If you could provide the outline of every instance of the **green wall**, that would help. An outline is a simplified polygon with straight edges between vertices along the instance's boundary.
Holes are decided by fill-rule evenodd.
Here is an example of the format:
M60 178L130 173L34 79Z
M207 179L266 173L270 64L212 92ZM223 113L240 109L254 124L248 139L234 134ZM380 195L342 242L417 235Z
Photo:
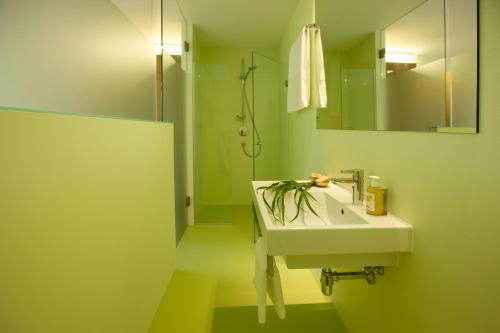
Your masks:
M280 171L283 178L289 178L293 175L299 175L297 179L302 179L307 176L310 172L303 174L301 170L311 170L316 168L317 162L314 157L318 155L317 139L317 131L313 130L316 125L316 112L309 108L288 114L286 108L286 89L282 89L282 97L281 118L280 122L282 127L281 133L280 146L284 147L281 152L281 156ZM289 49L298 36L300 31L306 24L315 22L315 0L300 0L288 24L284 35L280 44L280 61L287 66L289 58ZM285 69L281 74L282 81L288 79L288 73ZM309 126L313 123L313 127Z
M172 124L30 112L0 110L0 264L0 331L12 333L103 332L146 332L158 306L175 266L175 246L173 184L173 129Z
M283 116L287 118L288 136L284 138L289 148L287 176L301 179L314 170L335 176L343 168L363 168L369 174L378 174L389 189L389 210L414 225L415 243L413 254L401 256L399 266L387 269L384 277L379 279L375 286L353 281L338 283L334 289L333 300L348 332L355 333L368 331L385 333L398 332L493 332L498 330L498 300L500 288L496 278L500 273L498 240L500 236L500 213L496 206L496 192L500 182L500 156L497 151L500 140L500 101L498 97L500 69L497 56L500 52L500 2L493 0L482 0L480 4L480 133L476 135L422 133L315 130L315 109ZM286 57L290 45L304 21L295 18L282 43L282 58ZM312 1L304 1L307 5L313 6Z

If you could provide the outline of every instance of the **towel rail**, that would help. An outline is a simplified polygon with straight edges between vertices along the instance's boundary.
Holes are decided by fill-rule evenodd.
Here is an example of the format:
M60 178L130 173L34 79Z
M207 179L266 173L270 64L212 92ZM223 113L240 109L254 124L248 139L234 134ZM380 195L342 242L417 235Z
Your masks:
M320 29L320 25L316 23L309 23L311 24L306 24L305 27L307 29Z

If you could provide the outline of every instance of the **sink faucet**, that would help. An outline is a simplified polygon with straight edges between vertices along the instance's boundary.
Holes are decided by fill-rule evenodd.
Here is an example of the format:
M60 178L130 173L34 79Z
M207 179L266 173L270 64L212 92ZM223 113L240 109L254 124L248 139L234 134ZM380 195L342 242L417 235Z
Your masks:
M357 205L363 203L364 180L364 171L360 169L353 169L351 170L341 170L341 173L346 174L352 174L352 177L348 178L334 178L333 181L334 184L339 183L353 183L353 204Z

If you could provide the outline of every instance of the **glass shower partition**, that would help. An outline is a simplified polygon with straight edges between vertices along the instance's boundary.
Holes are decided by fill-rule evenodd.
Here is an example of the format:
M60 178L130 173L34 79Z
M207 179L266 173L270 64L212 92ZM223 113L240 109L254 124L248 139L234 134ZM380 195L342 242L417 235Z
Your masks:
M204 224L237 224L241 222L251 227L252 216L251 181L255 179L262 180L278 179L280 167L280 125L279 121L280 105L280 75L281 65L274 58L252 50L245 51L222 48L202 48L195 69L195 223Z
M253 110L255 117L255 123L261 137L262 150L260 155L253 158L253 180L275 180L280 179L281 160L280 143L283 132L283 127L280 121L280 113L282 109L280 95L285 83L280 79L284 66L272 57L254 51L252 54L252 64L256 69L253 73Z

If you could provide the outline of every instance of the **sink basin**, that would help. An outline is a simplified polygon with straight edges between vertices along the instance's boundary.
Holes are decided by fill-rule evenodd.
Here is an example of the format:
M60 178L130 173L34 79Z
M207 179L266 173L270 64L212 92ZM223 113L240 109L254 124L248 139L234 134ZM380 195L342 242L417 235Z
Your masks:
M307 209L300 212L296 220L289 222L296 214L297 209L293 201L293 195L289 195L285 201L286 222L283 224L275 219L265 204L262 196L263 190L256 191L258 187L271 185L274 181L253 181L252 185L253 189L253 199L261 232L266 241L268 255L283 256L289 268L350 267L361 266L392 266L397 265L397 254L405 252L410 252L412 247L412 226L391 214L384 216L373 216L366 214L363 206L352 205L352 193L336 185L331 184L328 188L313 187L309 191L315 199L311 203L318 217ZM266 191L266 197L272 200L273 194Z

